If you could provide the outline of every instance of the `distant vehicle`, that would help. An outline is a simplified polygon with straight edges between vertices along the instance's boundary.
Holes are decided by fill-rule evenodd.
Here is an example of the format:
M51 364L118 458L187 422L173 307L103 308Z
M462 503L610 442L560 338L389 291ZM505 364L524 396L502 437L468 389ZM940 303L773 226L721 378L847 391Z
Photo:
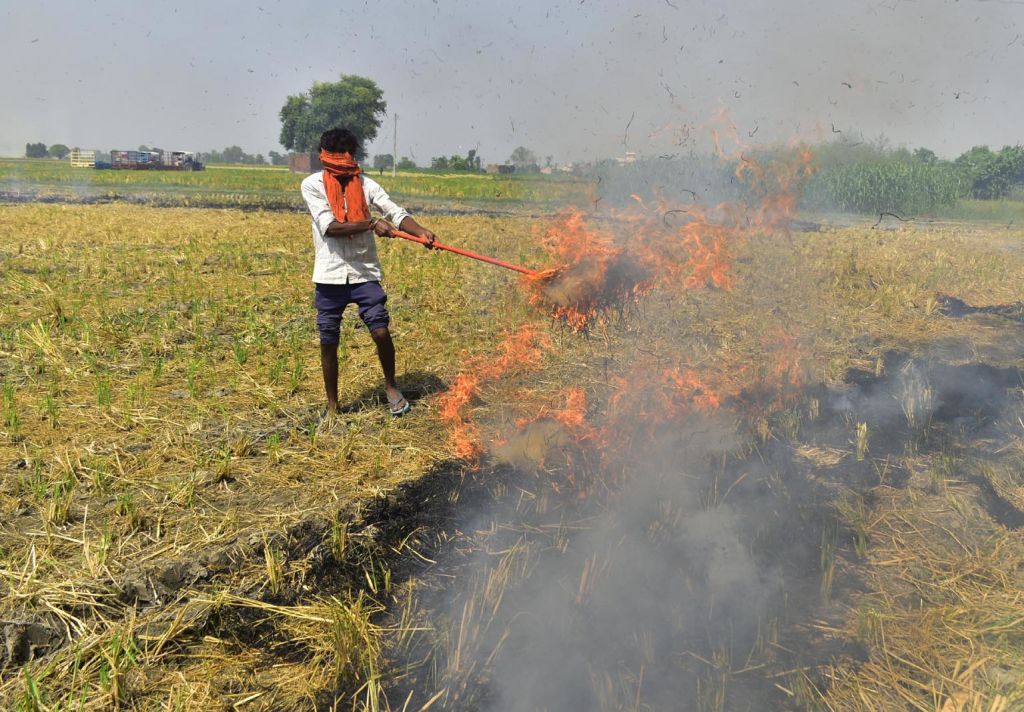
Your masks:
M96 167L96 152L93 150L87 150L73 149L70 154L70 163L71 167L93 168Z
M193 171L204 170L204 164L197 160L193 152L177 151L132 151L112 150L110 168L115 169L144 170L162 170Z

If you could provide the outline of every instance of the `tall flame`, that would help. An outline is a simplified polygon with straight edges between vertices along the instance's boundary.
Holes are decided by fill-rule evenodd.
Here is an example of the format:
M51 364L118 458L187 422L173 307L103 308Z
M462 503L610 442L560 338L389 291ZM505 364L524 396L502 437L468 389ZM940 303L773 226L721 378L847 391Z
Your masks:
M677 205L657 193L649 203L635 194L629 207L596 220L587 218L578 210L565 210L537 236L556 268L523 279L531 302L549 313L553 318L564 320L575 332L585 329L608 310L625 305L655 288L686 290L709 287L729 289L734 285L732 265L735 252L753 235L786 232L797 206L803 183L811 173L811 151L803 147L765 166L741 152L735 170L737 178L744 182L755 203L735 201L708 208L697 204Z

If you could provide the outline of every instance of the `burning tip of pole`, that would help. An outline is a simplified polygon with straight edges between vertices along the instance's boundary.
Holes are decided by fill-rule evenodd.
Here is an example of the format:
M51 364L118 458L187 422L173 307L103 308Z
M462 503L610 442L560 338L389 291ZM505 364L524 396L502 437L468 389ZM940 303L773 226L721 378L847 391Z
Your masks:
M531 274L527 276L527 279L534 282L541 282L553 279L559 275L565 268L565 266L535 271Z
M620 253L612 255L603 254L578 256L575 261L557 268L545 270L527 278L526 285L530 292L530 302L550 313L553 318L566 321L574 331L581 331L601 314L609 310L622 309L624 305L633 299L648 279L647 273L626 256Z
M534 285L546 302L558 307L579 307L591 302L600 290L603 275L600 266L589 262L578 262L572 269L564 268L546 271L545 276Z

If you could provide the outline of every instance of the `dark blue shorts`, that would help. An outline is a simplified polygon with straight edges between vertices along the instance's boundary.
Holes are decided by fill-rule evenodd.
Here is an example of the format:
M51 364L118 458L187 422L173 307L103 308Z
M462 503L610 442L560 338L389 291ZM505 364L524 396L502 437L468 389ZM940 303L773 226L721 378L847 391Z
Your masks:
M370 331L389 326L390 318L386 305L387 297L378 280L354 284L315 284L315 305L317 309L317 325L320 335L320 343L325 345L338 344L340 340L340 326L343 312L348 305L354 302L357 306L359 316Z

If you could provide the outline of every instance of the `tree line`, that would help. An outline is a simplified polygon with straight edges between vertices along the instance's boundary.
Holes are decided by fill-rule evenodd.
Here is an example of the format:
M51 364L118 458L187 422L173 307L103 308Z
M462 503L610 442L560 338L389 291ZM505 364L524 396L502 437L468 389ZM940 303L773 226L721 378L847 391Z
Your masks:
M744 153L744 159L757 166L755 182L745 180L753 171L737 177L734 163L709 154L694 153L686 156L645 158L623 165L611 159L574 167L576 173L597 181L600 196L607 201L623 200L640 186L659 186L664 197L690 201L695 190L708 203L744 200L756 203L765 199L767 193L784 184L794 196L799 196L801 208L812 211L870 214L893 213L903 217L944 214L963 200L991 201L1005 199L1024 200L1024 146L1018 145L993 149L988 146L976 146L951 159L941 159L929 148L893 147L884 139L845 138L811 146L757 148ZM806 148L811 148L809 171L803 171Z
M26 143L25 153L25 157L30 158L47 158L64 159L69 155L72 149L64 144L59 143L53 144L49 147L44 143L39 142L37 143Z
M264 157L261 153L249 154L236 144L225 148L221 151L214 150L207 152L201 152L197 154L201 161L208 164L273 165L278 166L288 164L287 156L272 150Z
M205 163L241 164L246 165L288 165L288 160L287 156L272 150L264 157L261 153L251 154L236 145L225 147L222 151L215 150L196 153L198 159ZM25 158L43 158L64 159L68 157L73 149L64 144L59 143L48 146L44 143L26 143ZM162 153L164 149L143 144L135 150L149 152ZM97 160L104 161L110 161L110 151L96 151Z
M236 144L223 149L197 153L198 160L208 164L270 165L279 166L288 165L288 156L272 150L265 156L260 153L250 154ZM457 155L436 157L431 160L430 168L434 170L451 171L480 172L482 168L482 160L475 149L471 149L466 156ZM64 144L27 143L25 153L26 158L45 158L66 159L72 149ZM507 162L522 172L539 171L534 153L524 147L518 147ZM393 163L393 156L389 154L375 154L372 160L374 170L390 170ZM397 165L398 170L418 170L418 164L408 157L402 156ZM142 144L135 150L161 153L165 149ZM110 161L110 152L97 151L97 160Z

